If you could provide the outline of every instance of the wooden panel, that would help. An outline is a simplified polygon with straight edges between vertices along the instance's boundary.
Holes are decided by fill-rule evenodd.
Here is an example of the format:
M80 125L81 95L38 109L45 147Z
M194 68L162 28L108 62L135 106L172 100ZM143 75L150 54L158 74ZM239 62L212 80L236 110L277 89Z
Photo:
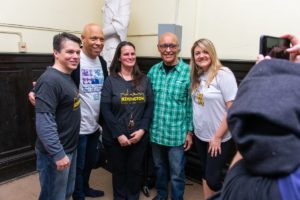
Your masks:
M36 138L34 123L34 111L28 100L28 93L32 86L31 82L37 78L52 61L52 55L41 55L19 54L0 54L0 113L1 111L0 120L0 181L1 181L21 175L35 169L34 164L35 157L34 150L35 136Z
M31 146L31 138L30 121L28 117L28 107L26 99L26 85L24 85L24 81L26 78L25 70L21 69L14 69L10 70L6 70L0 71L0 95L0 103L0 113L1 111L0 119L1 123L0 128L0 138L5 138L5 140L1 140L0 151L0 159L4 157L18 152L22 152L24 146Z
M233 72L238 82L239 83L246 75L251 68L255 63L254 61L238 60L221 60L221 63L225 66L229 67ZM153 65L161 61L161 59L157 57L139 57L137 60L141 70L145 73L147 73ZM191 62L190 61L190 59L184 58L182 59L187 63Z

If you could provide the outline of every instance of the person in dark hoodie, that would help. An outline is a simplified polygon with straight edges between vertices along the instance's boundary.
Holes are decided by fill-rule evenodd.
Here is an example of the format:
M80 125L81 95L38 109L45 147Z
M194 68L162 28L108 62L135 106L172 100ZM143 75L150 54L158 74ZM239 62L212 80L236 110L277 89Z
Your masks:
M283 37L290 39L293 46L287 50L290 54L290 61L278 59L265 59L260 55L256 64L241 83L233 106L229 109L228 116L228 124L235 142L239 151L235 158L227 175L221 192L209 199L212 200L300 200L300 158L298 154L300 151L300 106L299 102L300 92L299 88L300 82L300 44L299 40L293 35L284 35Z

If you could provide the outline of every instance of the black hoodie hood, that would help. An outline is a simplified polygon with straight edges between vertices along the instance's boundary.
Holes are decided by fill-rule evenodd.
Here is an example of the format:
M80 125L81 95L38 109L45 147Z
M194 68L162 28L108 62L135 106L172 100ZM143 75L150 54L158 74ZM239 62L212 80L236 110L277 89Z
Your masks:
M273 59L262 61L253 67L245 78L241 83L235 100L228 112L228 124L234 140L246 163L248 170L254 174L258 175L275 176L288 174L297 169L300 165L300 69L300 64L293 63L285 60Z

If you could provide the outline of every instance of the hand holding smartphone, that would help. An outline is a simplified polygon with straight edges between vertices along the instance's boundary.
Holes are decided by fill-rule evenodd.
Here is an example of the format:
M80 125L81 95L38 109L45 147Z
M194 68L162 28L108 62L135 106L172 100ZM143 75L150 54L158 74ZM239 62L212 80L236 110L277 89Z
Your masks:
M273 58L286 59L288 60L289 58L289 53L287 52L286 51L287 48L290 48L291 44L289 40L285 38L274 37L272 36L262 35L260 38L260 44L259 53L265 56L269 56Z

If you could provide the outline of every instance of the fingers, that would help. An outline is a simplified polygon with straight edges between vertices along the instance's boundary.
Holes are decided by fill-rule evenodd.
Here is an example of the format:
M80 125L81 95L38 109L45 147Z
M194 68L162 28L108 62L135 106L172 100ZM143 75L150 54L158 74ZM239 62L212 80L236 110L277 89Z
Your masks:
M291 34L286 34L281 36L282 38L286 38L290 40L292 45L292 47L287 49L286 51L290 53L290 61L298 63L300 63L300 42L297 37Z
M143 132L145 131L141 129L136 131L131 134L130 135L130 139L127 138L124 134L118 137L118 140L121 146L129 146L129 145L138 143L143 136L145 132Z
M269 56L265 56L265 59L271 59L271 57Z
M137 133L132 133L130 136L132 137L128 140L133 144L134 144L140 141L140 140L142 136L143 135L141 135Z
M211 156L212 157L217 157L220 153L221 155L221 146L216 144L212 144L210 143L209 145L208 152Z
M130 138L129 141L133 144L137 143L139 140L137 137L132 137L134 138Z
M31 92L28 93L28 98L30 102L34 107L35 105L35 93L31 91Z
M261 54L259 54L256 59L256 64L262 61L263 59L264 61L264 56Z
M184 144L184 151L188 151L191 147L192 145L192 141L191 143L188 139Z
M28 98L30 102L34 107L35 105L35 93L31 91L28 93ZM36 83L35 81L33 82L32 83L33 89L35 87Z
M122 147L131 145L130 139L129 141L128 138L124 135L122 135L118 137L118 139L119 143Z
M130 136L132 137L129 139L130 142L134 144L138 142L139 140L139 136L135 134L131 134Z
M68 157L66 156L60 160L56 161L57 170L61 171L69 167L70 165L70 161Z
M185 150L186 149L188 145L188 142L186 140L183 146Z
M57 170L62 171L66 169L70 166L69 162L68 164L59 165L57 166Z
M139 130L134 132L130 135L131 139L130 137L129 141L134 144L140 141L140 140L143 136L144 135L144 131Z
M269 56L264 56L261 54L259 54L256 59L256 64L257 64L263 60L267 59L271 59L271 57Z
M215 148L212 148L212 150L210 152L211 157L216 157L221 154L221 148L219 147Z
M120 143L121 146L123 147L131 145L131 141L127 139L121 142Z
M186 136L185 142L183 148L184 146L184 151L188 151L191 147L193 143L193 138L192 134L189 134L192 132L188 132Z
M287 34L283 35L280 37L288 39L292 42L291 43L293 46L299 44L299 41L297 37L291 34Z
M300 52L300 44L296 44L298 45L294 45L293 47L287 49L286 51L290 53L292 53L299 54Z
M293 62L298 63L300 63L300 55L296 55L295 57L294 55Z

